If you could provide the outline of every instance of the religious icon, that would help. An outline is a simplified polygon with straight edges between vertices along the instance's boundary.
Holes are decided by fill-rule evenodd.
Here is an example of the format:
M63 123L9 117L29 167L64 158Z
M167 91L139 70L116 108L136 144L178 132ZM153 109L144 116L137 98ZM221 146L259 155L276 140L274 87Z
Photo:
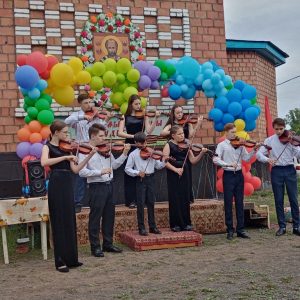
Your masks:
M129 38L127 34L117 33L112 34L108 33L95 33L93 40L94 56L96 61L103 61L108 58L111 58L117 61L123 57L130 59L129 42Z

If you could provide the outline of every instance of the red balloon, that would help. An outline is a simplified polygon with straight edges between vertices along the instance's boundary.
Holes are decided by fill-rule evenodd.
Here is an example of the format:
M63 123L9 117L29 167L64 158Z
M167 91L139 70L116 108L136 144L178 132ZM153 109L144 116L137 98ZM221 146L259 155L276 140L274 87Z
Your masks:
M216 185L217 191L221 193L225 192L224 191L223 184L223 180L222 179L218 179Z
M162 97L168 97L169 96L168 87L167 89L166 87L162 89L161 94Z
M245 196L249 196L253 194L254 190L253 185L251 183L247 182L245 182L244 185L244 194Z
M251 168L251 164L243 161L243 166L245 167L245 171L248 172L249 172Z
M24 168L27 166L25 165L28 161L32 160L36 160L38 159L34 156L29 155L25 156L22 160L22 167Z
M23 54L19 55L17 57L17 62L18 66L21 66L26 65L27 59L27 55Z
M254 189L257 190L260 188L262 183L260 178L255 176L254 175L251 179L250 183L252 184Z
M250 159L249 163L252 164L256 161L256 155L255 155Z
M48 71L50 71L55 64L59 63L58 59L54 56L52 55L48 55L46 58L48 62Z
M50 75L50 73L47 69L46 71L40 74L41 78L45 80L49 79Z
M245 172L244 177L244 182L248 182L251 183L252 175L250 172Z
M225 135L221 137L220 136L217 140L217 143L220 143L226 139Z
M219 168L217 172L217 177L218 179L223 177L224 169L223 168Z
M35 51L28 55L27 60L27 64L35 68L38 72L40 74L46 71L48 66L48 62L47 59L43 53L39 51Z

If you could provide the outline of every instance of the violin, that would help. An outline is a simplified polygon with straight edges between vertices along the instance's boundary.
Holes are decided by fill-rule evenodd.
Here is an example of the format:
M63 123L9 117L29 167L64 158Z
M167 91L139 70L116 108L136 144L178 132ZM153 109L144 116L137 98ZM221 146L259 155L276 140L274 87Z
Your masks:
M111 154L110 153L111 147L110 149L110 144L105 142L102 143L97 145L96 144L97 151L98 153L106 158L109 158Z
M108 112L106 111L98 111L98 109L94 107L89 111L85 112L85 116L88 116L94 118L98 118L103 120L107 118L108 114ZM114 117L120 120L124 120L123 119L122 115L118 114L115 114L110 117L111 118L113 118Z
M140 155L142 159L146 160L150 158L154 158L153 159L162 161L166 162L170 160L172 160L174 161L175 159L171 157L166 157L163 153L162 151L155 150L149 147L145 147L140 149Z
M189 148L190 147L190 151L191 149L194 155L199 155L204 147L203 146L202 144L193 144L190 146L190 144L186 142L181 142L177 144L179 148L179 149L184 150ZM212 154L214 156L219 156L213 151L208 149L207 152Z
M73 155L77 155L75 154L79 153L86 155L88 154L92 151L92 147L88 145L84 144L80 144L74 141L60 141L59 143L59 147L61 151L68 153L72 153Z
M248 140L240 139L240 138L236 136L235 138L230 140L231 145L236 149L240 147L240 146L244 146L249 148L253 148L259 143L257 142L252 140ZM265 144L260 145L264 147L268 150L272 150L272 147L269 146Z
M135 117L138 118L144 118L146 116L150 118L154 118L156 116L156 112L155 110L151 110L147 111L140 109L142 110L136 110L135 113ZM161 115L165 115L169 116L169 113L163 112L161 112Z
M183 115L182 119L177 121L178 125L183 125L187 123L192 124L197 124L199 115L195 113L190 113L192 114L183 114ZM213 121L211 119L204 117L203 120Z
M290 143L295 146L300 146L300 136L296 136L294 132L288 130L284 130L283 134L279 137L280 142L284 144Z

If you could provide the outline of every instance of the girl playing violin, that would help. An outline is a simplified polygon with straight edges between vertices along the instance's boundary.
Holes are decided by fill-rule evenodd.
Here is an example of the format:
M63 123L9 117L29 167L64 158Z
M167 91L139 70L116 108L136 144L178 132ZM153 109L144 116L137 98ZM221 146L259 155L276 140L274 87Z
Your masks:
M190 213L190 203L192 187L192 181L190 169L192 164L196 164L207 150L206 148L202 148L202 151L196 156L194 156L193 152L187 148L185 149L181 149L178 144L184 142L185 138L183 128L179 124L171 127L170 133L171 135L171 139L165 146L163 150L164 157L173 157L176 161L170 161L166 163L167 173L168 194L169 206L169 217L170 227L172 231L176 232L184 230L188 231L193 229L191 224Z
M134 144L134 134L145 131L147 134L151 134L155 127L156 123L156 119L160 116L160 112L157 110L153 121L151 125L148 116L144 116L140 117L138 115L141 110L141 98L137 95L132 95L129 99L128 104L128 108L125 114L124 120L121 120L119 124L118 136L125 139L125 143ZM125 201L125 205L130 208L136 207L136 178L128 175L124 172L124 183ZM136 148L133 146L131 152Z
M51 140L43 147L41 159L42 166L49 166L51 170L48 189L48 202L50 215L50 219L53 235L55 262L56 269L61 272L68 272L70 267L78 267L82 265L78 260L76 224L75 212L73 196L73 183L72 172L77 173L83 168L95 153L96 149L92 149L90 153L81 163L77 164L77 157L63 151L59 147L59 142L68 139L68 127L64 122L55 120L50 127L51 133Z
M126 144L123 151L122 155L115 159L113 155L110 153L103 155L97 151L97 152L81 171L79 173L80 176L87 178L88 186L89 184L88 196L90 207L89 221L88 228L90 245L92 255L96 257L104 257L103 251L118 253L122 251L121 249L113 245L113 236L115 213L115 205L113 201L113 186L112 182L113 178L113 169L119 168L127 158L128 151L130 150L130 145ZM90 145L97 148L97 145L103 143L106 135L106 130L104 126L99 124L93 124L89 129ZM100 229L100 222L102 219L102 225L103 247L101 248L99 239ZM82 154L79 154L79 160L84 161L86 156Z
M300 150L299 146L295 146L295 142L300 145L300 137L293 137L289 132L285 130L285 121L280 118L275 118L272 124L275 131L275 134L267 138L264 143L272 148L269 153L266 148L261 147L257 154L257 159L264 163L268 163L272 166L271 173L271 180L273 192L275 200L276 211L279 228L275 236L280 236L286 233L286 225L284 211L284 193L286 188L290 204L293 221L293 234L300 236L299 219L299 211L297 187L297 174L294 166L293 157L300 158Z
M175 125L179 125L183 126L184 134L185 138L188 139L193 136L194 132L194 128L191 121L191 118L183 113L183 109L182 107L178 105L174 105L171 110L169 118L164 128L161 132L160 135L165 137L169 137L170 135L170 131L171 127ZM192 123L196 125L196 127L198 122L201 123L203 119L203 116L199 116L197 121L194 117L194 115L192 119L196 121Z

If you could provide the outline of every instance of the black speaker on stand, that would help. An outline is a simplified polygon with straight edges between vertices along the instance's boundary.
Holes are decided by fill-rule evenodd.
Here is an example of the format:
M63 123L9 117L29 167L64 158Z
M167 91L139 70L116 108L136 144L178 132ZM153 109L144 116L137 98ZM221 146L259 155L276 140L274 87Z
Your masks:
M29 189L29 193L30 197L36 197L45 196L47 193L46 182L45 171L41 164L39 160L33 160L27 162L28 181Z

